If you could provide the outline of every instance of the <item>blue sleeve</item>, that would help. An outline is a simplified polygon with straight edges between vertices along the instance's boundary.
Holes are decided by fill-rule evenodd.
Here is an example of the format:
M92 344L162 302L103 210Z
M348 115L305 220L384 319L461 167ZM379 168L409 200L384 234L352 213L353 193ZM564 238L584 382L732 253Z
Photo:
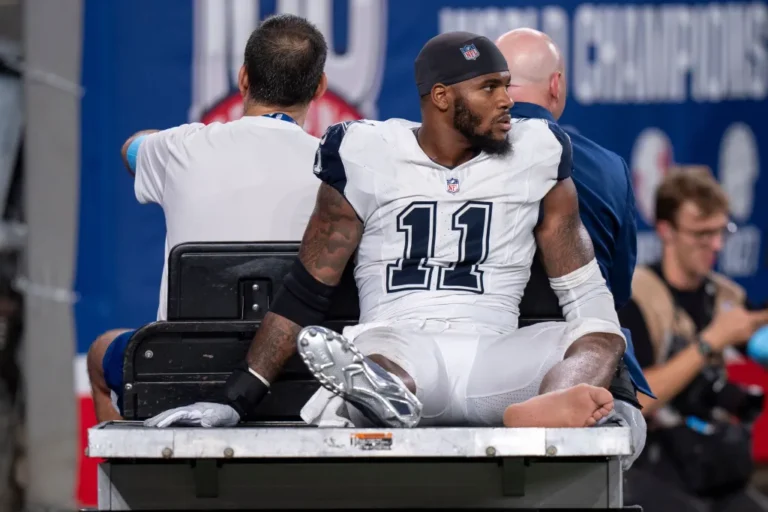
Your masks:
M142 141L148 136L146 135L141 135L141 136L134 138L129 145L126 151L126 159L128 163L131 170L135 173L138 153L138 151Z
M343 196L347 182L347 176L343 161L340 152L341 146L349 124L348 122L333 124L327 129L321 140L315 156L314 167L314 173L320 180L339 191Z
M621 223L615 243L615 251L610 272L610 281L616 309L619 310L630 300L632 279L636 263L637 253L636 207L630 172L625 161L621 158L627 189Z
M562 146L561 160L558 169L557 181L561 181L572 176L573 162L573 157L572 146L570 138L562 128L555 123L549 122L548 126Z
M623 357L625 363L629 372L632 381L636 389L642 393L654 399L658 398L653 393L646 378L645 378L640 361L636 354L634 346L632 331L626 328L622 327L622 331L627 341L627 349Z

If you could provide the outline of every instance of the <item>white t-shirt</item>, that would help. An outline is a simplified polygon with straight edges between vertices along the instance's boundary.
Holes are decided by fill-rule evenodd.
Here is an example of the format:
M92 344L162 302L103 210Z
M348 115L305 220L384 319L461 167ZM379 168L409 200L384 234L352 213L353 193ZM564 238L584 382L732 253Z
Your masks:
M142 203L157 203L163 208L166 224L165 258L159 299L158 320L166 320L168 256L171 248L185 242L230 241L300 241L315 203L315 198L320 182L312 172L315 153L320 141L294 123L268 117L247 116L233 122L208 124L192 123L151 134L141 140L136 159L135 192L137 200Z

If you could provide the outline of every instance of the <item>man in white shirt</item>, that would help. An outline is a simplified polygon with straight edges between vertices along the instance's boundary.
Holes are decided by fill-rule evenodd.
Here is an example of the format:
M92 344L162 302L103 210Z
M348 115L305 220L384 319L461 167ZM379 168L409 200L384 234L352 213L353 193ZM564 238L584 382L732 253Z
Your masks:
M319 140L302 129L311 101L325 93L328 81L324 73L327 45L322 34L305 19L290 14L268 18L251 35L245 48L244 61L239 73L238 85L244 100L244 118L228 123L192 123L161 131L148 130L135 133L123 144L122 153L125 165L135 177L135 195L140 203L158 203L163 209L166 221L165 265L163 270L157 319L166 319L168 253L173 246L189 241L300 241L314 202L319 183L311 171ZM90 348L87 361L97 420L120 419L122 408L122 377L124 353L134 330L112 330L100 336Z

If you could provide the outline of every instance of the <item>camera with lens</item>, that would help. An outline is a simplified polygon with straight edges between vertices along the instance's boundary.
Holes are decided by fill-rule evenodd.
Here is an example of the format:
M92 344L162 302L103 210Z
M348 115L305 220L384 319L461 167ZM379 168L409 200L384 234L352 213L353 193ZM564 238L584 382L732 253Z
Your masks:
M764 390L758 386L743 386L728 382L726 369L724 364L713 364L708 366L676 397L671 401L671 405L683 416L694 416L706 420L714 420L713 414L716 409L721 409L734 416L743 424L750 425L754 423L763 410L764 398ZM689 345L686 340L675 337L671 346L670 357Z

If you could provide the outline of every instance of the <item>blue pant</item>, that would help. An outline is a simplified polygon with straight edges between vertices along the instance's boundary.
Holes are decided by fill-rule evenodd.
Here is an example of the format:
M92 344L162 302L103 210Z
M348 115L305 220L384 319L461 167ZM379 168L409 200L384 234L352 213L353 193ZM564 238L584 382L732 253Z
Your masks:
M117 397L117 405L121 415L123 415L123 373L125 352L131 338L136 331L132 330L118 335L109 346L105 353L102 363L103 372L106 383L109 389L114 392Z

